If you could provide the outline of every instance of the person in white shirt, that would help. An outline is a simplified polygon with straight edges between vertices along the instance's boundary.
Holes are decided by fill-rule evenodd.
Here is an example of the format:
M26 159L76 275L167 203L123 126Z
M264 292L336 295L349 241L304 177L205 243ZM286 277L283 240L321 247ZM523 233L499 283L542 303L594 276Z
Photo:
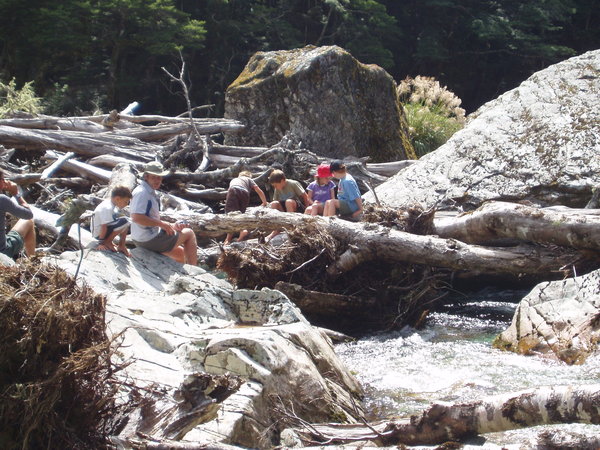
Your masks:
M130 225L130 220L122 215L121 210L127 206L132 198L132 194L129 188L122 186L117 186L111 192L111 196L99 204L94 211L92 218L92 231L93 237L99 241L97 249L106 251L119 252L127 256L131 256L126 246L126 238ZM115 248L113 241L119 235L119 246Z
M144 167L143 180L134 190L130 206L131 223L131 237L136 246L148 249L168 256L181 263L197 265L197 240L193 230L180 223L171 224L160 219L160 203L157 191L162 183L162 178L169 173L159 162L151 162Z

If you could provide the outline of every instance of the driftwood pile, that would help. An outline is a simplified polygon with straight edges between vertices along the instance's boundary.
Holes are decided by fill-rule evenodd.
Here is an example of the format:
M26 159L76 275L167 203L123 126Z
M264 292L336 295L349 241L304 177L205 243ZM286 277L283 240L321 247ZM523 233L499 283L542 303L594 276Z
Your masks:
M264 208L250 208L246 214L221 214L228 182L242 170L250 170L259 184L267 191L266 179L273 167L281 167L290 178L311 182L313 168L325 159L313 154L290 135L271 148L234 147L218 144L220 134L238 131L244 124L226 119L187 119L156 116L123 116L113 113L103 116L71 118L36 117L0 120L0 166L7 177L24 188L26 199L35 206L36 225L52 241L109 192L112 185L135 186L139 171L146 162L157 159L172 171L164 180L165 220L187 220L205 245L199 253L214 256L213 260L239 287L274 287L286 293L314 323L345 331L420 322L454 280L496 277L511 281L556 279L600 267L600 209L541 208L493 201L476 210L462 215L425 211L416 206L402 211L370 204L359 222L278 212ZM369 425L292 425L304 443L346 443L369 440L392 445L423 443L434 444L496 429L534 424L521 419L535 416L527 411L534 398L547 406L558 397L560 404L580 404L590 417L597 418L598 390L594 385L579 392L540 391L520 397L462 405L435 405L420 418ZM371 165L362 160L347 163L363 191L368 191L411 162ZM211 241L244 229L253 230L257 240L209 248ZM510 407L515 414L513 422L480 423L480 417L493 417ZM264 244L260 238L272 230L285 230L283 242ZM39 293L36 297L53 298L72 281L46 285L52 292ZM98 356L110 365L102 329ZM35 338L29 344L33 362L40 358ZM9 315L3 306L2 318L29 317L27 311ZM8 417L15 423L22 423L15 408ZM598 423L576 415L573 411L573 421ZM39 317L33 317L22 330L28 331ZM74 244L72 239L59 244L57 250ZM23 292L18 290L10 297L23 300ZM105 381L107 373L89 370ZM38 429L31 425L13 433ZM30 433L27 439L47 441ZM236 390L227 380L222 383ZM13 342L14 335L3 340Z
M367 205L359 223L294 214L283 214L263 208L252 208L245 214L221 215L229 181L242 170L251 170L258 184L269 194L268 175L273 168L282 168L288 177L309 184L316 166L325 159L305 149L295 136L286 136L271 148L225 146L218 143L223 134L239 131L244 124L228 119L201 119L155 116L125 116L114 113L102 116L63 118L47 117L0 119L0 167L29 194L25 197L36 206L36 225L52 239L65 235L71 224L77 223L82 212L98 203L116 185L135 187L141 167L149 161L158 159L172 172L163 179L163 199L165 220L187 220L198 234L204 264L217 265L241 288L276 287L286 293L314 323L351 333L373 328L419 323L434 303L443 297L452 280L482 278L526 282L555 279L599 267L600 217L598 209L543 209L518 204L491 202L476 211L460 215L421 210L418 206L400 211L380 205ZM373 165L363 161L346 161L349 169L365 193L411 162L403 161ZM257 240L221 248L214 240L247 228ZM286 229L288 238L284 245L266 245L259 240L274 229ZM72 238L53 247L78 246ZM54 213L64 215L58 227Z

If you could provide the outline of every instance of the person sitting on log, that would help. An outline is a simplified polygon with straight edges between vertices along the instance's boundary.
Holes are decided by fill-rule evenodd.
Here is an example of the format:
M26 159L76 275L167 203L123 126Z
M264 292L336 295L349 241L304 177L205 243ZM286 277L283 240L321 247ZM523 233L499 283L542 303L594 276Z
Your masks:
M339 179L338 192L338 198L326 201L323 216L333 216L338 214L342 217L355 219L360 216L363 208L361 194L355 179L347 172L345 164L338 160L334 160L330 165L330 170L334 178Z
M307 188L308 197L310 205L306 208L305 213L315 216L323 214L325 202L328 200L335 199L335 185L331 179L331 174L329 164L322 164L317 167L317 172L315 176L315 181L309 184Z
M274 170L269 176L268 180L274 189L273 200L268 207L284 212L303 212L309 204L308 196L303 187L299 182L295 180L287 179L283 171L279 170ZM274 231L264 240L268 242L280 232Z
M150 162L144 167L143 180L134 190L130 206L131 220L131 237L136 246L160 253L173 259L183 264L197 265L197 241L194 231L182 223L171 224L160 219L160 203L157 191L161 185L163 177L169 173L159 162Z
M125 244L130 225L130 220L126 217L122 215L121 210L127 206L132 198L132 194L129 188L122 186L117 186L111 192L111 196L100 203L95 209L92 218L92 233L94 238L98 240L97 250L120 252L127 256L131 256ZM113 241L119 235L119 246L115 248Z
M261 206L267 206L267 201L264 191L253 181L251 172L247 171L241 171L238 176L230 181L229 187L227 193L225 205L225 213L237 211L244 213L248 206L250 198L250 194L253 189L256 192L261 200ZM242 230L238 238L238 242L243 241L249 235L248 230ZM223 244L230 244L233 237L233 233L228 233Z
M33 214L27 202L23 199L20 189L17 184L4 179L4 174L0 169L0 191L6 191L12 198L4 194L0 194L0 252L14 259L15 260L24 248L27 257L33 256L35 252L36 242L36 237L35 228L33 220ZM9 232L6 234L6 213L13 215L19 219Z

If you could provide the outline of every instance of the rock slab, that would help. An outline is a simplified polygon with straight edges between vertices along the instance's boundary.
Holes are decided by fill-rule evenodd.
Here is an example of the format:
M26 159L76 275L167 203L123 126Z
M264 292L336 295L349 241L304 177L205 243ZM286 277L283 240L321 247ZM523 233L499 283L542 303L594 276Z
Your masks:
M494 346L524 354L540 353L552 356L569 364L580 364L597 349L600 338L600 269L579 277L539 284L521 301L515 312L511 325L495 339Z
M270 448L278 439L279 425L285 421L285 410L309 421L356 420L355 402L362 394L361 387L336 356L331 342L323 332L311 326L291 301L277 290L236 290L227 282L197 267L179 264L164 256L141 249L133 249L131 259L120 254L90 250L85 251L78 279L107 296L107 325L112 336L122 332L122 343L118 350L121 360L131 362L126 371L127 381L142 389L166 393L150 407L142 407L132 412L120 438L126 438L141 433L160 439L173 439L196 443L217 442L253 448ZM220 403L214 414L197 416L182 396L186 386L192 385L197 374L223 375L228 374L242 378L243 383L237 391ZM45 259L73 274L79 262L80 252L66 252L59 256Z
M519 86L483 106L469 117L466 127L458 132L445 144L376 188L377 196L381 202L398 207L420 204L427 208L472 210L489 200L514 201L526 200L538 206L564 205L574 207L585 207L592 194L592 187L600 185L600 50L595 50L554 65L533 75ZM370 193L365 195L366 201L374 201L374 196Z

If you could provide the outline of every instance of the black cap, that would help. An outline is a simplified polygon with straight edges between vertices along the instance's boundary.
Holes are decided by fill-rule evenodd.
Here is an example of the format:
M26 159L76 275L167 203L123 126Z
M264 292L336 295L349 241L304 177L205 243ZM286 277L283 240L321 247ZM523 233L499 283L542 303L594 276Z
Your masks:
M330 171L333 172L337 172L344 169L345 166L342 161L338 160L335 160L330 163Z

